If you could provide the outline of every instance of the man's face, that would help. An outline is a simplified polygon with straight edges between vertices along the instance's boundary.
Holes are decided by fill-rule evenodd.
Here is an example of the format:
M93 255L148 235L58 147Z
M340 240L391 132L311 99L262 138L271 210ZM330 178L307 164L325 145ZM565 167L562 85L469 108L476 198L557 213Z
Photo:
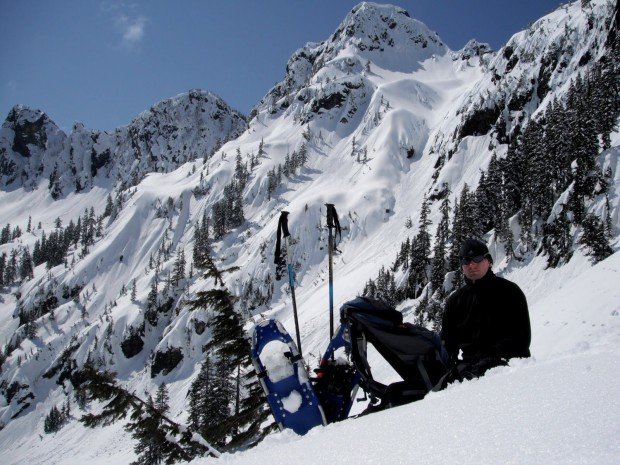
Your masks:
M483 258L478 264L475 260L469 260L467 264L463 263L462 266L462 270L465 276L470 280L474 282L480 279L485 276L491 266L491 264L487 258Z

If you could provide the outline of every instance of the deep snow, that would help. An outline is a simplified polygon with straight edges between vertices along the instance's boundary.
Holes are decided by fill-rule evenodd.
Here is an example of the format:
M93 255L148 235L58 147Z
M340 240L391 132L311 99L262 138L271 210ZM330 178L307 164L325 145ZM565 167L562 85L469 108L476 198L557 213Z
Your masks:
M616 396L620 385L620 289L617 278L620 274L620 252L589 269L585 258L577 256L576 270L557 271L558 282L534 299L530 290L537 284L538 274L530 271L542 267L540 263L531 263L527 274L511 273L509 277L517 280L529 298L533 335L532 358L512 361L509 367L496 368L480 379L451 385L444 391L430 394L422 401L315 429L301 437L289 431L273 434L255 448L242 453L225 454L219 459L202 458L192 463L266 464L274 465L330 463L339 464L457 464L493 465L498 463L515 464L617 464L620 459L620 407ZM28 434L42 429L42 417L29 415L11 422L0 437L0 455L4 464L94 464L126 463L135 458L131 452L132 440L119 424L97 430L97 435L74 421L54 435Z
M268 464L273 465L294 463L313 465L317 463L352 464L558 464L617 464L620 460L620 405L617 398L620 378L620 253L616 254L590 269L582 257L576 257L574 267L582 271L570 279L571 269L559 271L549 281L545 293L529 292L538 283L537 268L542 270L541 263L532 263L520 273L508 273L508 277L520 283L528 296L532 323L532 358L511 361L509 367L497 367L480 379L451 385L444 391L430 394L422 401L312 430L304 438L287 431L274 435L252 450L237 454L224 454L219 462L209 459L198 460L193 463Z
M421 198L432 190L437 153L449 148L465 107L478 101L479 93L499 91L490 84L487 59L453 60L453 53L440 47L411 58L404 71L394 55L371 62L370 71L356 74L364 65L354 48L339 36L322 69L295 84L310 99L339 89L353 68L354 83L362 85L352 100L358 108L347 124L341 122L353 103L315 114L309 126L300 126L298 119L308 117L309 102L296 99L285 110L269 111L270 102L260 105L246 132L227 144L203 165L200 159L165 174L152 172L139 184L114 222L105 227L104 235L72 269L37 267L34 280L22 287L26 296L52 275L62 284L87 283L89 316L85 321L70 301L57 310L55 322L42 316L37 341L25 341L3 366L4 375L31 384L37 399L27 414L12 421L0 433L0 462L10 464L127 463L134 459L133 441L120 424L89 431L74 420L54 435L43 435L43 419L51 407L65 400L61 387L41 377L74 336L83 344L74 356L81 363L91 349L119 374L120 381L138 394L152 393L165 380L171 392L171 414L182 422L186 418L186 393L202 359L201 347L209 339L209 331L199 335L192 331L195 320L209 317L181 307L175 317L145 334L145 350L129 360L117 349L128 325L139 325L153 272L146 267L164 240L190 257L195 226L219 198L234 169L237 148L246 161L263 140L266 152L251 177L244 193L246 224L214 245L222 266L238 265L242 269L226 282L236 292L242 291L251 277L260 285L272 270L271 255L279 210L288 209L299 269L297 294L304 354L312 366L328 342L326 230L324 226L324 202L335 203L345 230L335 264L335 307L356 296L382 265L390 265L401 241L416 233ZM286 433L273 434L254 450L222 457L224 463L426 463L619 463L618 372L616 356L620 351L620 252L592 268L580 250L565 267L547 270L545 257L527 257L527 261L505 264L502 247L491 244L499 271L522 287L531 306L533 358L492 372L481 380L455 386L415 404L314 430L302 438ZM0 192L0 227L8 222L24 228L29 213L49 233L57 216L66 224L93 205L100 214L112 182L53 202L44 182L39 190ZM436 185L449 181L454 199L464 184L475 186L494 149L502 157L506 146L495 146L490 134L460 139L451 159L440 172ZM550 20L535 23L534 33L518 33L510 42L531 53L554 46L544 33L557 39L567 23L573 31L585 30L586 18L577 3L553 13ZM266 173L304 142L301 131L312 127L308 165L281 185L270 200L265 193ZM614 232L620 231L620 170L618 166L620 136L612 136L612 148L599 158L600 165L612 167L615 185L610 195ZM150 352L171 346L183 348L184 361L167 376L150 377ZM287 286L282 282L275 284L273 301L261 312L281 320L292 335L294 326ZM4 344L16 328L14 294L3 294L0 303L0 344ZM518 92L521 76L537 72L537 62L522 62L509 75L500 92ZM576 60L595 38L593 33L584 40L571 36L569 70L576 69ZM157 218L154 211L170 197L175 200L175 212L168 218ZM191 195L202 173L212 188L204 197ZM137 303L118 292L133 279L137 279ZM352 153L354 137L358 148L367 147L369 162L359 164ZM42 233L38 230L22 236L16 243L32 246ZM109 354L101 343L109 326L115 351ZM410 320L415 302L408 300L399 307ZM394 374L382 364L376 375L390 381ZM559 92L571 73L554 74ZM193 281L186 295L204 289L206 283ZM501 50L492 60L493 66L506 67ZM436 203L431 213L433 233L438 217ZM0 404L0 410L8 419L14 411ZM597 198L589 207L598 211L604 202ZM112 301L118 302L106 315L103 309ZM416 155L407 159L405 151L413 146ZM378 111L383 115L375 126L372 118ZM0 249L7 252L17 244L5 244ZM405 226L408 216L414 221L411 230ZM170 270L173 258L161 266ZM82 414L74 407L75 420ZM603 0L593 2L600 10Z

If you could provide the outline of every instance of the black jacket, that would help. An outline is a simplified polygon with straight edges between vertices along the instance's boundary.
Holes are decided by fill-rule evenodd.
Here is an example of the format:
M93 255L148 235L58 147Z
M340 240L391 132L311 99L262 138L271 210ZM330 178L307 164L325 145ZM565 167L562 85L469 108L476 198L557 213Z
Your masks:
M466 284L448 297L442 324L441 337L452 361L456 362L459 350L462 350L463 361L474 363L486 359L509 359L515 357L530 357L529 347L531 339L531 333L528 309L525 295L515 283L499 277L490 270L483 278L473 283L466 279Z

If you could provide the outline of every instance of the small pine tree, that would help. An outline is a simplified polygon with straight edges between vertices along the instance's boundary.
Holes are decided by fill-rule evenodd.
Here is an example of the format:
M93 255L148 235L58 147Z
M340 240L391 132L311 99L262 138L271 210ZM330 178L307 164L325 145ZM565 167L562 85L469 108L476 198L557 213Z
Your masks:
M68 410L66 415L60 410L55 406L53 406L49 413L46 416L44 420L44 433L49 434L54 433L58 431L63 427L66 422L68 418Z
M613 254L613 250L609 244L605 230L605 224L595 214L589 214L584 218L583 225L583 234L579 242L588 249L588 255L592 257L596 264Z
M449 220L450 206L449 197L447 194L441 205L441 218L436 231L434 248L433 249L433 257L431 261L431 274L430 281L433 290L443 289L443 285L447 268L447 261L446 256L450 232L449 227Z
M184 249L180 248L177 253L177 256L173 267L174 269L172 280L173 280L175 286L184 280L186 275L185 274L186 262Z
M156 395L154 402L154 407L159 413L164 414L169 411L169 393L165 382L162 382L157 390Z
M19 275L21 280L25 280L30 279L34 276L33 271L33 264L31 256L28 247L23 249L19 264Z
M206 361L201 370L197 383L193 386L195 391L190 399L194 408L190 415L190 422L202 422L204 435L222 445L226 438L232 435L231 445L241 441L253 441L261 437L260 426L267 418L264 404L258 403L248 400L247 395L242 399L242 391L256 393L261 390L257 378L251 375L242 382L242 370L249 371L250 359L250 345L245 336L243 319L235 307L236 298L224 286L223 275L236 269L218 270L213 261L209 256L207 271L203 277L214 279L217 288L197 293L195 298L187 303L192 310L210 309L215 313L211 321L212 338L204 348L214 354L214 362ZM210 412L208 420L201 417L201 410ZM234 409L229 408L234 402ZM201 401L198 391L202 393Z
M156 326L158 321L158 309L159 305L158 292L158 282L159 278L157 273L151 281L151 288L148 295L145 315L145 319L153 326Z
M201 438L197 439L198 432L187 429L171 420L157 408L156 403L151 397L146 401L129 392L116 382L114 374L96 369L92 363L88 363L73 376L74 388L81 388L87 391L87 400L97 400L106 402L102 411L96 414L90 413L83 415L79 421L88 427L107 425L124 418L130 413L130 420L125 427L137 442L134 450L139 458L132 464L175 463L181 461L189 462L198 456L214 450Z

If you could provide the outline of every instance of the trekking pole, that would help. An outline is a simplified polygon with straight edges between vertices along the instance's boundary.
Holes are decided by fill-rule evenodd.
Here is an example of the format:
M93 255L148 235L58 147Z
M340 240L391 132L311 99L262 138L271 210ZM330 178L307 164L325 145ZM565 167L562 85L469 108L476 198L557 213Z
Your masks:
M290 234L288 228L288 211L282 211L279 219L276 246L275 262L277 266L282 263L281 256L281 237L285 239L286 248L285 261L288 273L289 283L291 292L295 326L298 350L301 357L302 353L301 343L295 292L295 274L292 261L292 255L290 252Z
M337 232L341 234L340 226L336 210L334 204L328 204L325 204L327 209L328 244L328 259L329 293L329 306L330 316L329 320L330 340L333 338L334 330L333 303L333 254L335 247L333 229L336 228Z

